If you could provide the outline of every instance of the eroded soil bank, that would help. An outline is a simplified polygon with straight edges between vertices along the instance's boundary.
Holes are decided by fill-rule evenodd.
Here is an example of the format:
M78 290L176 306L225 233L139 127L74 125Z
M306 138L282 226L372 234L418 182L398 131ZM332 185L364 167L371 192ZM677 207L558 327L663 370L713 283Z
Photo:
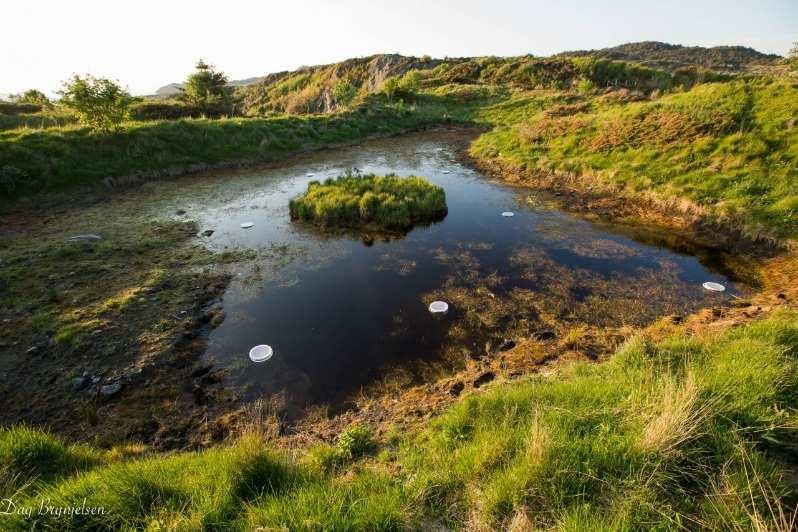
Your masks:
M39 214L16 212L4 216L0 271L3 298L0 391L3 425L25 421L50 427L73 438L105 444L134 439L162 448L207 445L254 421L270 425L275 435L291 435L291 441L331 437L355 418L380 426L426 418L461 394L477 392L491 383L539 371L552 372L560 362L577 358L600 359L632 333L656 320L650 334L680 323L699 328L733 324L794 300L795 293L781 289L797 276L791 255L775 256L773 243L734 237L735 231L684 210L657 209L654 201L638 205L570 182L565 186L527 180L523 183L549 192L492 183L486 193L494 194L484 234L473 234L486 206L468 203L487 178L463 163L471 132L445 131L380 141L341 151L306 155L280 165L145 184L137 188L93 194L55 204ZM286 221L287 200L310 179L333 175L349 166L381 170L420 169L447 184L451 211L444 223L413 232L400 242L309 234ZM346 362L362 368L378 354L386 358L341 387L332 387L319 376L335 372L335 360L315 363L321 370L289 362L331 336L330 330L289 330L311 342L281 349L289 361L253 369L242 350L260 323L282 323L281 327L300 327L309 306L274 311L274 300L289 303L306 293L323 316L344 313L333 305L342 295L323 287L332 273L352 270L363 280L363 293L344 278L353 302L383 302L395 310L384 315L394 326L381 342L382 321L330 342L340 353L351 344L353 355ZM695 283L710 274L727 280L737 298L707 300ZM430 300L443 298L457 309L436 325L423 310ZM550 240L520 241L518 236L532 227ZM633 283L617 282L618 268L627 262L637 266L626 272ZM510 225L496 227L505 208L517 212ZM581 213L592 221L561 214L552 204ZM256 219L258 231L242 232L242 220ZM96 234L102 238L69 242L71 236ZM425 330L423 342L410 332ZM585 285L596 286L595 293L584 293Z

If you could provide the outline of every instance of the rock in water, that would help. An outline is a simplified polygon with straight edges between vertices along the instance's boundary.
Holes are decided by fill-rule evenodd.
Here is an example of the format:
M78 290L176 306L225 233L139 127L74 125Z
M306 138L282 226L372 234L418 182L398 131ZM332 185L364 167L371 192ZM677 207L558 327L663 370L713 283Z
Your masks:
M105 396L109 397L114 395L120 391L122 387L121 382L116 382L109 384L105 385L100 388L100 393Z
M80 391L86 388L90 383L90 379L85 376L80 376L72 379L71 383L72 387L75 391Z

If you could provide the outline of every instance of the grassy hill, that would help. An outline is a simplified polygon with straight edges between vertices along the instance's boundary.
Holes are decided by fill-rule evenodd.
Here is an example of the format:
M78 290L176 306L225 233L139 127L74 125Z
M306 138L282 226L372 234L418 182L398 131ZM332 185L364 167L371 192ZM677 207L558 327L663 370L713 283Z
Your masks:
M598 96L555 93L519 93L503 103L484 109L482 117L497 127L479 138L472 147L472 154L480 160L498 163L507 172L534 177L560 175L567 181L573 176L585 176L592 186L605 186L618 193L655 195L664 202L676 203L685 199L719 219L748 230L751 235L772 233L780 237L794 238L798 233L798 127L798 90L795 84L787 80L755 79L703 84L688 91L671 93L657 98L636 97L627 91L615 91Z
M738 46L720 46L712 47L684 46L654 41L645 41L625 44L597 50L564 52L560 55L571 56L591 56L617 60L637 62L656 68L668 69L672 71L683 67L696 66L720 72L737 72L744 71L752 66L773 65L783 58L774 54L765 54L748 47Z

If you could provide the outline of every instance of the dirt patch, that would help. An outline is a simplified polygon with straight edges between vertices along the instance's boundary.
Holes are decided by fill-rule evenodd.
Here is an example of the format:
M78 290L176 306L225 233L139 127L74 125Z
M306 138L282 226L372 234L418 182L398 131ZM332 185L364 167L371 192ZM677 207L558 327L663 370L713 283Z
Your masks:
M0 424L25 422L50 427L77 440L90 440L99 444L130 440L145 441L161 448L176 447L207 439L208 401L202 401L207 376L193 377L195 359L203 351L206 333L223 319L223 310L217 305L230 277L215 266L223 260L195 244L198 228L193 222L141 220L134 225L105 224L87 213L87 219L81 222L68 217L39 228L36 218L19 215L9 221L15 232L0 239L0 286L2 290L0 349ZM79 231L88 223L97 223L95 232Z

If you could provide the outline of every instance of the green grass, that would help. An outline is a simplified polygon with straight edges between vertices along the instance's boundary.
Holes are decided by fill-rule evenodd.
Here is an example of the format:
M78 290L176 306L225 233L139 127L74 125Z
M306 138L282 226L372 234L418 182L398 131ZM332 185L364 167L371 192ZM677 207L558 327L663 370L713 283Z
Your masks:
M105 509L102 515L38 516L41 529L251 529L255 528L387 530L432 526L504 528L510 525L570 530L649 529L790 529L789 507L797 502L794 483L798 393L798 315L786 311L725 333L694 337L677 334L657 342L633 336L607 364L574 364L560 377L533 377L517 383L496 385L484 394L468 396L423 429L374 444L367 428L349 429L332 447L334 454L350 453L334 467L318 467L319 448L293 453L270 448L253 432L234 443L204 451L158 456L129 456L73 446L31 428L7 428L0 431L0 462L6 475L39 476L36 482L19 484L13 496L16 506L35 505L44 498L52 505L74 505L86 498L86 505ZM0 516L7 530L28 529L31 522L23 515Z
M386 103L376 97L351 111L327 115L303 116L283 116L270 118L190 119L183 120L128 122L116 133L97 133L81 127L53 128L41 130L21 129L0 132L0 199L12 200L24 195L45 191L57 191L80 185L93 185L107 176L147 175L160 170L181 170L201 165L232 161L252 161L276 159L291 153L357 141L370 136L394 134L421 129L437 124L464 121L478 102L462 105L452 98L428 96L411 105Z
M592 176L600 183L622 188L633 193L652 192L663 198L678 200L687 198L720 218L729 217L753 233L763 232L789 238L798 237L798 127L798 87L790 81L774 79L753 79L700 85L689 91L669 94L659 98L628 102L615 97L525 93L482 111L482 117L496 127L475 142L471 153L482 160L500 160L506 165L530 172L568 172Z
M324 183L310 182L306 193L290 201L290 212L292 219L314 223L323 227L356 228L370 227L386 230L406 230L417 224L428 224L442 219L447 212L444 190L421 177L413 176L402 178L393 174L378 176L373 174L363 175L349 173L334 179L327 179Z

